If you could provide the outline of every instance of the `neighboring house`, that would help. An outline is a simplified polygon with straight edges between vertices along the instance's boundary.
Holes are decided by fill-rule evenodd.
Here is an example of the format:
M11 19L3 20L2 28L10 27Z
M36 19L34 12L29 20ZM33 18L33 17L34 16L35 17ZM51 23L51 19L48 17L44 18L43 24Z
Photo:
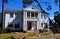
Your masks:
M33 6L29 6L31 7L28 7L20 11L21 10L5 10L5 30L9 25L14 27L12 28L15 30L37 30L41 29L44 30L42 29L50 30L49 26L50 28L49 23L49 14L44 12L43 11L38 9Z

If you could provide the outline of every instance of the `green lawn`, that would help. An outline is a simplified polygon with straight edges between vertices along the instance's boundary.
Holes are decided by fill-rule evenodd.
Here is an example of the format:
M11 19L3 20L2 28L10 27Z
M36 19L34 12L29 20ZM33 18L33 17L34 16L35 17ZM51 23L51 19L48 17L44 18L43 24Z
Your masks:
M11 39L10 36L10 34L0 34L0 39Z

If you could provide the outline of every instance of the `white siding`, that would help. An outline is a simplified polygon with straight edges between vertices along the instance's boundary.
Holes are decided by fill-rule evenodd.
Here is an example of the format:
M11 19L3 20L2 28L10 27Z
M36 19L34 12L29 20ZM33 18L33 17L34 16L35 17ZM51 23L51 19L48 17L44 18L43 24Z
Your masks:
M20 13L17 12L18 15L19 13L19 17L17 18L15 13L13 13L13 18L10 17L10 13L5 13L5 28L7 28L8 24L8 23L17 24L15 23L20 23L20 28L16 28L18 29L22 29L23 21L22 17L23 15L24 14Z

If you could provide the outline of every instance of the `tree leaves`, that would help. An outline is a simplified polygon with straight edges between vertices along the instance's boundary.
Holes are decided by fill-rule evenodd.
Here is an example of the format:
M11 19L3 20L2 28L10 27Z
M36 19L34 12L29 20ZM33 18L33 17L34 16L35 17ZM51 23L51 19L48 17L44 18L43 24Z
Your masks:
M3 2L8 3L8 0L3 0Z
M50 4L47 8L47 10L51 10L52 8Z
M34 1L31 0L23 0L23 4L30 4Z
M56 0L54 1L57 6L59 0Z

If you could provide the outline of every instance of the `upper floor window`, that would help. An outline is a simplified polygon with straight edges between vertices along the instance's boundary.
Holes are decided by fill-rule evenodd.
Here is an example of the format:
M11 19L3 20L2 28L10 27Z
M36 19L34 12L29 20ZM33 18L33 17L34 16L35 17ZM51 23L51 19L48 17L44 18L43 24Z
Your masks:
M30 17L30 12L27 12L27 17Z
M45 20L47 16L45 14L44 16Z
M35 13L35 17L39 16L38 15L38 13Z
M27 17L30 18L36 18L38 15L38 13L34 12L27 12Z
M31 13L31 17L34 17L34 13L32 11Z
M43 17L43 15L41 15L41 20Z
M18 19L19 15L18 12L17 14L16 12L15 15Z
M10 17L13 18L13 13L10 13Z

